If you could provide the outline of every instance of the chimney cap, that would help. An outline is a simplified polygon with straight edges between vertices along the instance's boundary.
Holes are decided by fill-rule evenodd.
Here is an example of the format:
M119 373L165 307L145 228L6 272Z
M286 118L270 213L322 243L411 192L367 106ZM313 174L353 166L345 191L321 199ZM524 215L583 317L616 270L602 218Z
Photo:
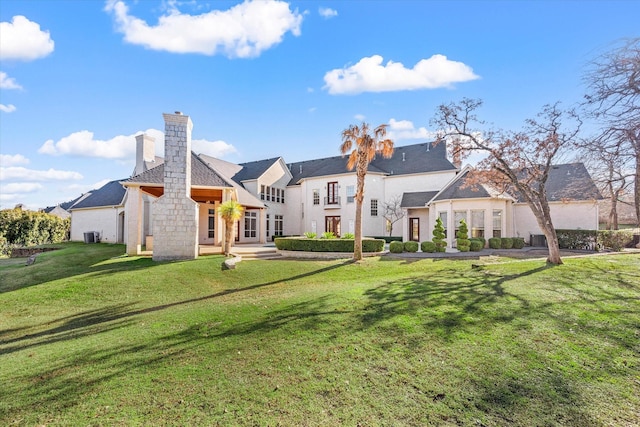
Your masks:
M180 111L175 111L175 114L177 115L181 115L184 114Z

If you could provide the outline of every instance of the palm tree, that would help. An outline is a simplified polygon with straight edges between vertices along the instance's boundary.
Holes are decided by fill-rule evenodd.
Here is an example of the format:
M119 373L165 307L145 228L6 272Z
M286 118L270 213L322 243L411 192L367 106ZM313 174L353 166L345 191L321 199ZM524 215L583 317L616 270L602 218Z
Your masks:
M228 200L220 205L219 210L220 215L225 223L224 253L228 257L233 241L233 233L235 224L242 216L244 208L236 200Z
M340 150L343 156L349 154L347 168L350 170L356 169L357 182L357 186L355 194L356 205L355 228L354 253L353 259L356 261L362 260L362 204L364 197L364 192L365 176L370 162L375 158L376 154L380 154L384 157L388 158L392 156L394 148L394 141L385 138L387 125L386 124L380 125L373 130L373 135L370 134L369 125L363 122L361 126L351 125L342 132L342 143Z

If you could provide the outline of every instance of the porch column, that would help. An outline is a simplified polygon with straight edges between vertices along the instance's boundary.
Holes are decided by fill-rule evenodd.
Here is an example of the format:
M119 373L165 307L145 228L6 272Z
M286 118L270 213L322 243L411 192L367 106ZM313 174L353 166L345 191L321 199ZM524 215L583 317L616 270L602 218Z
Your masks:
M260 209L259 212L259 231L260 229L259 238L259 243L264 244L266 243L266 209Z
M142 218L142 194L139 187L128 187L127 203L125 209L125 219L127 224L126 243L126 254L134 256L140 254L141 250Z

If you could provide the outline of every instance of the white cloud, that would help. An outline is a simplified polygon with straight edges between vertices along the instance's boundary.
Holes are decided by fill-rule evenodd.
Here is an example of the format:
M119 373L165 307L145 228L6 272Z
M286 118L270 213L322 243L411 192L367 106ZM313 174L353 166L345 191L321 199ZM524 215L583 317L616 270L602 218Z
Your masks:
M44 57L50 54L54 49L54 42L50 37L49 31L42 31L37 23L30 21L25 16L14 16L11 22L0 22L0 60L18 60L29 61Z
M364 122L366 118L366 116L362 114L357 114L353 117L357 120L361 122Z
M130 15L126 4L120 0L108 0L104 10L113 14L119 32L123 33L126 41L133 44L141 45L149 49L180 53L196 53L208 55L222 54L232 58L238 57L245 58L258 56L265 50L281 42L287 31L298 37L303 17L297 10L292 12L286 2L274 0L262 1L246 1L225 11L216 10L200 15L183 14L172 6L168 13L160 17L157 26L149 26L145 21Z
M38 150L39 153L53 155L66 155L112 159L126 159L135 157L135 139L134 135L125 136L121 135L112 138L108 140L95 140L93 132L82 130L84 131L75 132L63 138L56 142L52 140L47 140Z
M14 155L0 154L0 165L7 166L24 165L29 164L29 159L19 154Z
M7 73L0 71L0 89L22 89L22 86L17 83L14 78L12 78L8 77Z
M335 10L330 8L326 8L320 7L318 11L318 12L323 18L328 19L334 17L338 15L338 12Z
M110 179L105 179L97 182L93 184L73 184L66 187L66 190L79 194L83 194L92 190L95 190L100 188L112 180Z
M428 141L434 140L436 136L436 132L429 131L425 127L415 128L413 122L406 120L396 120L392 117L389 122L387 137L393 140L404 140L413 139L430 140Z
M317 111L317 107L310 107L308 110L309 113L313 113Z
M72 171L64 171L52 169L46 170L35 170L22 167L0 167L0 180L26 180L30 181L69 180L81 180L83 177L80 173Z
M209 141L202 139L197 140L192 140L192 150L197 153L202 154L208 155L213 157L220 158L224 156L229 154L236 153L237 151L234 146L225 142L221 140L213 141Z
M1 190L2 188L1 193L28 193L35 192L43 188L42 184L38 183L30 182L22 182L20 183L11 183L4 185L0 186Z
M12 104L4 105L6 104L0 104L0 111L7 113L11 113L15 111L16 111L16 107Z
M377 55L363 58L356 64L345 68L331 70L324 75L325 87L331 94L356 94L364 92L378 92L429 89L451 87L454 83L463 82L479 78L470 67L461 62L447 60L446 56L436 54L428 59L421 59L412 69L406 68L402 63L390 61L383 65L383 56Z

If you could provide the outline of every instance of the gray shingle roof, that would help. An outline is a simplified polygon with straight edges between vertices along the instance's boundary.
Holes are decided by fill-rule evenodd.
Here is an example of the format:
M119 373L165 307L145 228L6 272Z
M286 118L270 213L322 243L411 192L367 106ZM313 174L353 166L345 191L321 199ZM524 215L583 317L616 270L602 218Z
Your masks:
M426 191L424 192L407 192L403 193L401 204L401 208L424 207L439 191Z
M455 166L446 158L446 147L444 143L434 145L434 143L423 143L405 146L396 146L392 157L388 159L378 155L369 165L368 171L381 173L389 175L401 175L450 170L456 170ZM346 168L347 157L336 156L299 162L289 164L293 178L288 185L296 184L302 179L330 175L341 174L351 172Z
M465 186L468 171L465 171L446 187L442 190L434 200L466 199L481 198L490 198L495 195L483 185Z
M83 208L90 208L110 206L118 206L122 205L126 191L120 182L123 180L116 180L109 182L100 188L96 190L91 191L91 194L74 205L69 209L71 210Z
M243 181L250 180L254 180L260 177L268 169L281 158L279 157L244 163L238 165L243 168L231 178L240 184Z
M196 155L192 152L191 164L192 180L191 184L199 186L222 187L231 187L233 186L218 174ZM151 184L164 185L164 163L124 181L127 182L145 184Z

